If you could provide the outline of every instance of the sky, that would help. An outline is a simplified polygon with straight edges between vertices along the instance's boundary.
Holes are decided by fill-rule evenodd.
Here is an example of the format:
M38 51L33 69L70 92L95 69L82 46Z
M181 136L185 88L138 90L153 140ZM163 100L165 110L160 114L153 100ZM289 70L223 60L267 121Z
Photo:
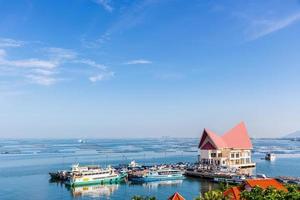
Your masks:
M135 138L168 136L173 137L200 137L204 127L221 134L242 121L246 123L250 137L279 137L300 129L300 1L292 0L255 0L251 1L237 0L219 1L201 0L62 0L53 2L52 0L0 0L0 138Z

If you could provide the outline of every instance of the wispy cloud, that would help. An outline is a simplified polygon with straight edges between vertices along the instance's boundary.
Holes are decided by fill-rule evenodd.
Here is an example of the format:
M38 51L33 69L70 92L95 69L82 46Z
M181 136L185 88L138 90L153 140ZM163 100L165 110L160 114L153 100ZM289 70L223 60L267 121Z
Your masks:
M125 63L125 64L130 65L146 64L151 64L152 62L153 61L142 59L135 59L137 60L132 60Z
M52 58L52 59L61 60L69 60L73 59L77 57L77 53L74 51L70 49L66 49L54 47L48 47L50 48L45 48L43 49L47 52L48 56Z
M94 0L94 2L95 2L103 7L106 11L111 12L113 11L113 7L111 5L112 1L111 3L111 0Z
M82 59L80 60L75 60L74 63L80 63L91 66L92 67L94 67L102 70L106 70L107 68L108 67L102 64L96 63L95 61L88 59Z
M132 1L133 3L127 7L126 7L119 11L120 15L118 19L113 23L95 40L88 40L85 38L81 40L83 46L87 48L98 48L102 46L110 40L113 36L115 34L123 32L138 25L139 24L143 23L144 19L148 14L148 11L151 6L164 1L154 0L141 0L139 1ZM111 1L103 0L102 1L98 0L99 5L101 1L106 2L106 4L110 5Z
M4 57L6 56L6 51L4 49L0 49L0 60Z
M24 45L26 43L22 41L21 41L8 38L0 38L0 47L20 47Z
M295 14L287 16L287 17L279 19L267 19L253 20L251 24L250 28L248 31L250 35L250 39L253 40L263 37L272 33L278 31L287 27L299 21L300 21L300 13L295 13Z
M30 82L35 83L41 85L49 86L55 84L59 79L56 78L48 75L40 75L28 74L30 75L26 75L26 77Z
M2 58L2 60L0 60L0 65L12 66L14 67L31 68L37 68L52 69L58 66L59 63L55 62L56 61L46 60L42 60L33 58L29 59L19 60L7 60Z
M100 73L99 73L94 76L89 77L89 79L91 82L95 82L99 81L108 80L114 77L114 72L102 72Z
M33 58L11 59L7 52L5 48L8 48L7 44L5 47L0 48L0 74L8 76L21 77L28 82L41 85L47 86L55 84L59 81L68 79L68 73L60 73L63 68L65 64L74 65L78 65L80 64L91 67L83 69L89 74L93 73L97 76L86 77L93 82L103 80L107 80L114 76L114 73L109 70L108 67L102 64L98 63L93 60L82 57L76 52L74 50L54 47L47 47L37 48L36 54ZM11 39L7 41L16 41ZM41 55L42 59L40 57Z

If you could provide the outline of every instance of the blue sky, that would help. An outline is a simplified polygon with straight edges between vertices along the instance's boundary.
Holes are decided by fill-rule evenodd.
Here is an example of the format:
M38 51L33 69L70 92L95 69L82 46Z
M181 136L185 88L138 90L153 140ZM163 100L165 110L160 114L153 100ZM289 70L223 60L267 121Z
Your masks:
M48 0L0 0L0 137L44 137L93 137L106 138L175 136L176 137L198 137L205 126L220 133L245 120L250 135L254 137L274 137L283 135L300 129L300 65L300 2L291 0L242 1L168 0L63 0L55 2Z

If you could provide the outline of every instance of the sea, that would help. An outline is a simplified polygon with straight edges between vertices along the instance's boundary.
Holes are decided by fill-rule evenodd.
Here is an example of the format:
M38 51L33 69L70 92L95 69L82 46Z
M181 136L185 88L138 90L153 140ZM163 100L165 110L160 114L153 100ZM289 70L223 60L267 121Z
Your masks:
M110 165L127 164L133 160L138 163L146 165L161 164L168 164L180 162L188 162L193 163L197 161L198 152L197 147L199 140L198 138L171 138L166 137L155 139L151 138L139 139L86 139L82 140L74 139L0 139L0 200L17 200L21 199L40 200L44 200L103 199L131 199L134 195L149 196L154 196L158 199L165 200L175 192L179 192L187 199L192 199L209 190L219 188L217 184L195 178L186 178L183 180L156 182L144 184L137 184L127 183L107 185L98 185L70 188L61 183L49 181L49 172L64 169L69 169L74 163L100 165L104 167ZM252 139L253 147L252 159L256 164L255 173L262 173L268 176L300 176L300 141L296 141L285 139ZM263 159L266 153L271 151L276 154L276 160L272 162Z

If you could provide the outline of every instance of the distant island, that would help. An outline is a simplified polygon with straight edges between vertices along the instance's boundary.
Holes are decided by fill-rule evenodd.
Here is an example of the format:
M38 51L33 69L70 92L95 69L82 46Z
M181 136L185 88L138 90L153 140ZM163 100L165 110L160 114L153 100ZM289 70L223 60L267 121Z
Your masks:
M297 131L296 131L292 133L288 134L285 136L283 137L286 138L300 138L300 130L299 130Z

